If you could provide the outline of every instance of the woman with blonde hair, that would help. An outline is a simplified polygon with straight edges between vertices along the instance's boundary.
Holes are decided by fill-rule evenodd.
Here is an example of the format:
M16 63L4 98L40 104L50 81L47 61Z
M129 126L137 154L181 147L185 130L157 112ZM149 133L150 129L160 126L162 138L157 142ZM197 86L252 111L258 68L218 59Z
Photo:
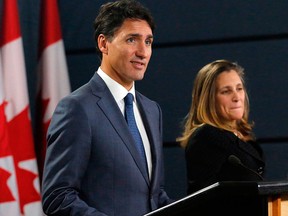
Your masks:
M244 81L244 69L236 63L225 60L217 60L204 66L198 73L195 79L192 94L192 102L190 110L185 119L184 129L182 135L176 139L185 150L188 184L188 194L189 194L216 182L221 181L258 181L263 179L263 172L265 164L261 147L257 143L252 129L253 125L249 120L249 100Z

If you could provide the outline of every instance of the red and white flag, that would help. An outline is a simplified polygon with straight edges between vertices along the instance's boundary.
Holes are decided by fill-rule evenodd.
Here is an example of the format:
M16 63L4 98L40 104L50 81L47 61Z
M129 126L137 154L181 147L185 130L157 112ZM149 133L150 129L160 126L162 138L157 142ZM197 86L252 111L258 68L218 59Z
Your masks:
M40 177L42 176L42 172L46 149L46 134L52 115L59 100L71 92L64 46L62 38L61 28L58 7L58 0L42 0L41 10L40 17L41 15L39 54L39 59L37 71L38 77L39 77L37 90L36 125L36 145L36 149L39 169Z
M0 81L0 173L0 215L11 216L37 216L42 215L42 211L40 199L38 171L35 154L31 122L27 84L24 56L17 4L17 0L3 0L3 13L0 38Z

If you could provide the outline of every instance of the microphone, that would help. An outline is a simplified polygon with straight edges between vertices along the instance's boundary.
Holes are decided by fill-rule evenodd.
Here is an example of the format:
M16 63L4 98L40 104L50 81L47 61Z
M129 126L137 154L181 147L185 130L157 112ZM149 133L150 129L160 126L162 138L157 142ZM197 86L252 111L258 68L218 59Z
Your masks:
M256 176L257 180L263 180L263 178L260 174L244 165L238 157L234 155L230 155L228 158L228 162L233 165L239 167L245 171L247 171L247 173L251 176L250 174L253 174L254 179Z

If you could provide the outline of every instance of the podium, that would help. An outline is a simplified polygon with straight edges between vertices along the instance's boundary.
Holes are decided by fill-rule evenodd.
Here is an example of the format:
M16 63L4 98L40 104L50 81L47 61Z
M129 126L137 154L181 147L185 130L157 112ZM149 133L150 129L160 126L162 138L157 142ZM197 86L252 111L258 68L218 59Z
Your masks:
M288 216L288 181L276 181L274 182L218 182L200 190L190 195L176 201L164 207L158 209L143 216L209 216L213 215L230 216Z

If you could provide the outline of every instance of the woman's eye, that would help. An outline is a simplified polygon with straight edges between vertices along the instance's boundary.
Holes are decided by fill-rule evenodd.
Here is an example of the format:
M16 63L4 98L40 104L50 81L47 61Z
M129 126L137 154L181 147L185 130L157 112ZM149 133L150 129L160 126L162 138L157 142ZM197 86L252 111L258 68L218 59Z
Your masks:
M224 90L220 93L224 94L228 94L230 92L228 90Z

